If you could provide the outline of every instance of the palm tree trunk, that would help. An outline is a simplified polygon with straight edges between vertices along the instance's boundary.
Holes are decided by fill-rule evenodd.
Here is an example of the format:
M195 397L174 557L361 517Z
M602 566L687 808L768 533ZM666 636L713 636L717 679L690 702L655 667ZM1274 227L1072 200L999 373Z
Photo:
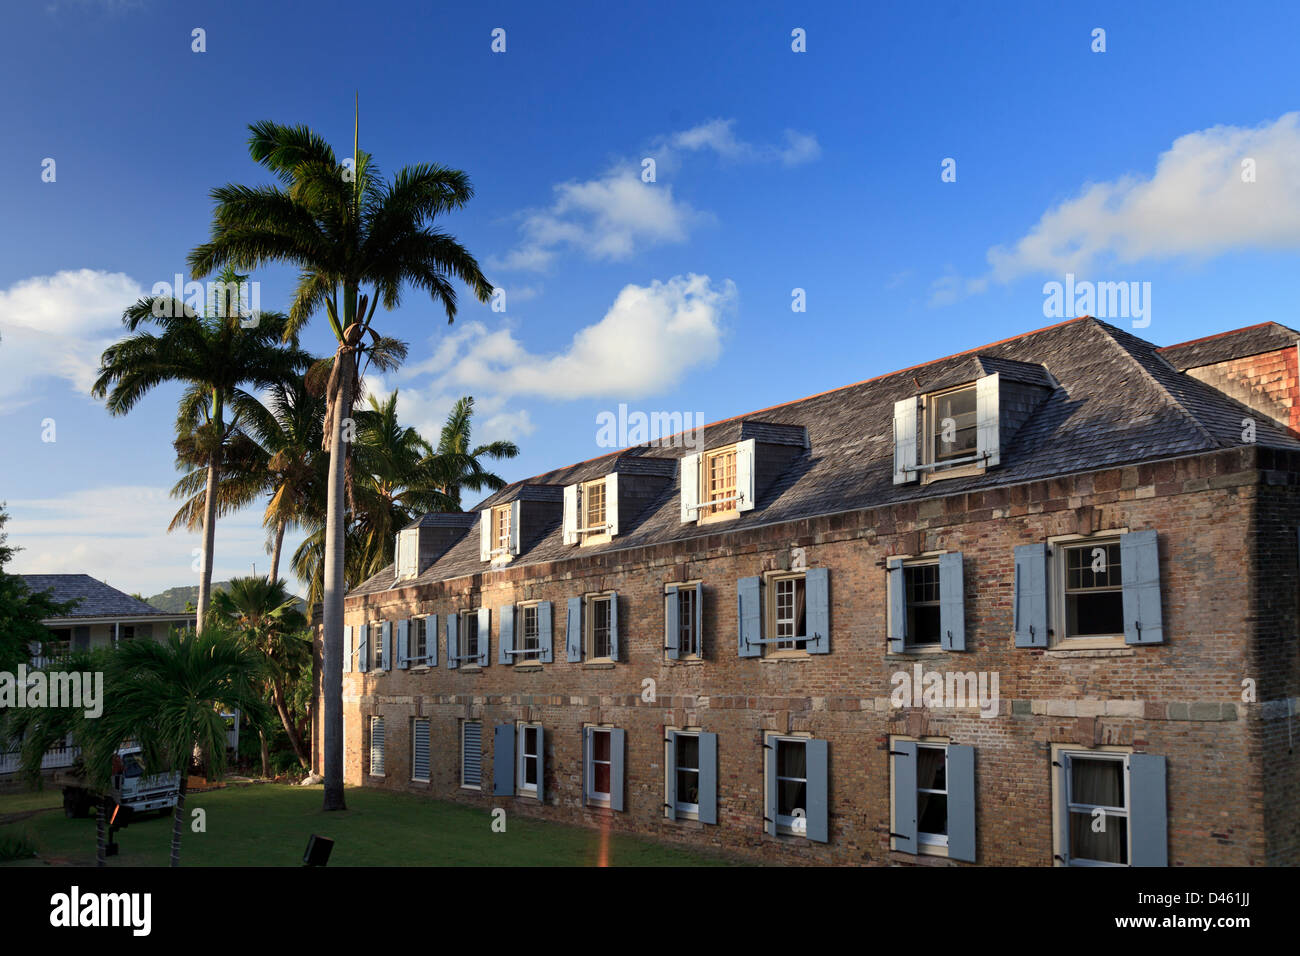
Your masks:
M343 787L342 653L343 649L343 610L346 584L344 567L345 469L348 450L343 437L344 418L351 412L352 352L341 349L336 360L342 363L336 410L332 416L323 579L322 691L323 703L324 799L322 808L326 811L346 809ZM344 289L346 320L343 324L345 329L351 324L356 289Z
M188 760L182 768L177 802L174 813L170 863L170 867L179 867L181 840L184 823L184 812L188 781Z
M285 532L285 522L278 522L274 540L270 572L268 580L273 583L278 580L278 568L280 560L282 545Z
M209 462L206 489L203 526L202 573L198 596L196 633L202 633L205 618L209 606L212 575L212 561L214 545L219 472L219 466L215 460Z
M97 804L96 816L97 834L96 867L106 867L106 834L105 805L104 800L101 796Z
M260 743L261 747L261 774L264 779L269 778L269 746L265 731L259 730Z
M274 705L285 729L295 755L304 769L308 767L309 763L306 753L294 722L289 713L286 705L282 686L277 681L272 688Z

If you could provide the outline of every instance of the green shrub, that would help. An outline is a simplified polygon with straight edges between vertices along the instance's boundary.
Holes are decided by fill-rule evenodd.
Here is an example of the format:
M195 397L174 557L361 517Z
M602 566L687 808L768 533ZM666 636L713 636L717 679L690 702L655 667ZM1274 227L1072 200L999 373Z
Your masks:
M5 833L0 833L0 862L6 862L18 860L30 859L36 857L36 850L34 846L25 834Z

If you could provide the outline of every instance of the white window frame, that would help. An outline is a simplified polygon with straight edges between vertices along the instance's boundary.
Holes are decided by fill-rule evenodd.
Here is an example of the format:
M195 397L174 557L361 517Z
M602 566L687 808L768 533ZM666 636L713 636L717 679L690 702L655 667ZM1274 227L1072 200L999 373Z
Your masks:
M529 602L516 605L514 639L515 663L520 664L541 664L542 650L540 635L540 602ZM534 651L525 649L528 615L531 610L536 629L536 639L537 645Z
M513 502L492 507L490 515L491 524L490 537L490 555L493 561L513 554L511 545L513 536L512 520L513 516ZM503 521L497 516L504 514ZM502 536L504 532L504 546L502 542Z
M542 724L534 722L521 721L516 723L516 766L515 770L516 786L516 795L537 798L540 784L543 764L541 753L527 754L525 746L528 730L542 731ZM525 771L526 761L530 756L536 761L537 771L537 782L531 785L525 783ZM542 739L539 732L538 740Z
M585 595L584 600L584 660L588 662L603 662L612 661L613 641L613 603L616 599L615 592L607 591ZM607 641L608 653L601 655L595 654L596 625L595 606L598 601L605 601L608 605L607 624L609 629Z
M778 773L776 786L777 802L775 806L765 807L765 816L776 820L777 833L781 835L807 837L807 806L803 807L804 814L802 818L791 815L779 814L781 787L779 783L783 780L803 781L806 795L808 790L808 778L782 777ZM806 745L813 737L809 734L780 734L769 731L765 736L764 743L776 749L782 744L801 744L804 748L805 775L807 771L807 754ZM768 790L767 769L767 761L764 760L764 789L765 803ZM772 762L773 773L779 771L780 763L778 750ZM803 820L802 826L796 826L795 820Z
M665 727L666 734L675 734L677 738L689 737L696 739L696 765L694 769L697 780L697 794L699 788L698 784L701 774L699 751L700 728L687 728ZM674 805L677 819L699 820L699 804L683 802L679 798ZM681 767L676 754L670 752L675 739L670 735L665 741L665 770L671 765L676 773L680 774ZM665 804L672 783L665 773ZM680 786L676 792L680 794Z
M1117 543L1120 547L1120 569L1121 583L1118 589L1122 596L1122 536L1129 532L1126 528L1106 529L1087 535L1075 534L1051 536L1047 540L1048 567L1047 576L1049 591L1048 599L1049 625L1049 649L1076 650L1121 648L1126 646L1123 630L1111 635L1093 635L1066 637L1066 561L1064 550L1076 546L1103 546Z
M699 455L697 490L697 512L698 524L733 518L739 514L739 506L742 490L739 485L740 479L740 442L704 451ZM730 494L714 498L710 496L712 490L709 482L711 462L729 453L732 458L733 482Z
M583 729L585 733L589 731L589 752L584 755L588 765L588 772L586 788L589 792L583 795L587 804L609 807L613 798L610 792L598 792L595 787L595 768L598 762L610 767L609 776L611 789L613 784L612 768L614 755L612 733L615 728L611 726L586 724ZM605 734L609 741L609 759L605 761L596 761L595 737L599 733Z
M948 756L948 745L944 743L937 743L920 741L916 744L918 755L917 765L918 779L916 790L917 794L923 793L942 794L945 798L945 818L947 822L950 794L948 788L949 779ZM944 762L944 789L940 790L935 788L921 788L919 780L919 755L921 750L937 750L943 752ZM920 820L918 814L917 831L918 850L921 847L931 848L942 847L946 853L948 845L948 835L928 833L920 830Z
M1129 759L1133 752L1131 748L1108 746L1091 749L1064 744L1051 744L1053 791L1053 812L1054 852L1059 856L1068 856L1068 865L1082 867L1131 867L1133 841L1131 777ZM1127 843L1125 856L1129 863L1114 863L1076 858L1069 853L1070 845L1069 815L1075 808L1090 815L1094 805L1071 802L1071 761L1073 757L1095 760L1111 760L1122 763L1122 777L1125 806L1121 808L1104 807L1106 818L1118 817L1127 820L1126 831Z
M971 466L981 471L983 467L980 462L965 460L978 454L978 383L974 381L926 394L923 398L921 414L922 463L933 467L932 471L951 475L953 468ZM970 391L975 400L974 419L970 427L976 436L976 446L965 455L957 456L957 464L953 465L938 461L936 445L938 437L933 427L937 415L935 407L939 399L966 390Z
M583 545L606 543L611 540L609 516L609 488L608 475L578 484L577 501L578 514L576 519L579 543ZM588 513L588 489L600 486L602 506L600 522L594 524L590 523Z
M768 657L808 657L807 644L809 638L807 634L807 579L806 571L777 571L766 573L763 590L764 597L765 635L770 635L772 643L763 645L763 656ZM797 581L802 583L805 595L804 610L804 634L779 639L778 628L781 622L779 616L780 585L787 581ZM782 643L788 641L796 646L784 647ZM790 621L792 625L797 623L797 619ZM792 595L792 600L797 595L795 591Z

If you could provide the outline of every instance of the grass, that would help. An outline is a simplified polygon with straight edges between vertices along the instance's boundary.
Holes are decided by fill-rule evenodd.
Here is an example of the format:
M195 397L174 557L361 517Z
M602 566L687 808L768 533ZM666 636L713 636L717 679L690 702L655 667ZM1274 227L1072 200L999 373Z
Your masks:
M0 794L0 822L10 814L62 807L62 795L60 790L50 787L37 791L22 791Z
M204 809L207 832L195 833L188 824L182 839L181 863L190 866L300 866L309 835L315 833L335 840L330 866L591 866L600 863L602 852L611 866L670 866L727 865L727 860L638 838L508 815L506 833L492 832L490 811L409 794L350 788L346 795L348 811L329 813L321 811L322 789L267 784L231 787L188 796L186 810ZM96 834L94 818L69 819L53 808L0 826L0 840L27 841L41 857L17 865L53 863L94 866ZM107 862L109 866L165 866L169 862L171 815L134 822L116 835L121 853ZM33 794L0 795L0 818L31 807Z

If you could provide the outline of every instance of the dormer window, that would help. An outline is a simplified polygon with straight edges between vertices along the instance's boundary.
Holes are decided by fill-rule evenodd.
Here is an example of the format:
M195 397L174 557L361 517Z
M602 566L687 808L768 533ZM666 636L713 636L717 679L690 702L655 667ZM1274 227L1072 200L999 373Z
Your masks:
M894 485L920 480L924 483L943 478L980 474L1000 461L999 375L995 373L965 384L898 401L894 407Z
M520 500L515 501L483 509L480 513L480 558L484 561L507 561L520 552Z
M977 450L977 386L970 384L926 397L924 433L926 437L925 462L941 465L960 459L969 459Z
M396 580L404 580L415 578L418 574L419 528L412 528L398 533L397 542Z
M618 473L612 472L598 478L567 486L565 490L563 522L563 536L565 544L579 544L584 545L605 543L618 534L619 494Z
M681 521L702 523L735 517L741 512L753 510L755 502L755 440L751 439L685 457L681 460Z
M509 554L511 537L511 509L509 504L492 508L492 537L493 547L492 552L494 557L503 554Z
M584 526L581 533L588 534L606 533L606 483L604 478L585 483L581 486L581 498Z

